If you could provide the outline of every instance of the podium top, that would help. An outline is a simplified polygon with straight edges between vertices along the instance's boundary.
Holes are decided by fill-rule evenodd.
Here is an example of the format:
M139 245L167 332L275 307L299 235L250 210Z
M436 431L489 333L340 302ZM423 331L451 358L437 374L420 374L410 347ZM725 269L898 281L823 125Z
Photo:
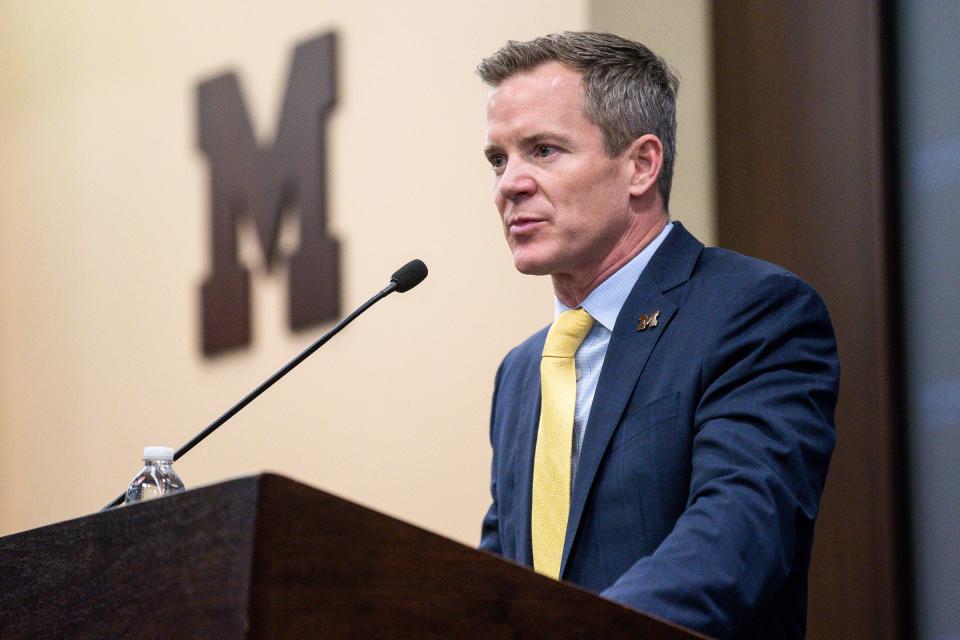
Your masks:
M613 603L572 585L557 582L514 564L276 474L259 474L0 538L0 636L123 637L171 632L196 638L395 637L441 638L456 637L645 638L671 640L703 636Z

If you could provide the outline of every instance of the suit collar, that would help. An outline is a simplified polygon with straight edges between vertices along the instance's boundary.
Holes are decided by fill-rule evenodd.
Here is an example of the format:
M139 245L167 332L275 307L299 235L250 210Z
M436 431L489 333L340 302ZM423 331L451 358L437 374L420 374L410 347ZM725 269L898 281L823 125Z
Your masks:
M690 278L704 245L688 232L680 222L673 221L673 230L666 238L646 268L638 281L638 285L646 278L650 278L655 287L664 293L688 281Z
M607 350L587 424L572 493L561 568L562 577L597 471L610 440L620 421L627 402L642 373L650 354L679 307L666 293L689 280L703 247L678 221L638 279L619 314ZM639 317L655 310L659 311L658 323L653 330L637 331Z

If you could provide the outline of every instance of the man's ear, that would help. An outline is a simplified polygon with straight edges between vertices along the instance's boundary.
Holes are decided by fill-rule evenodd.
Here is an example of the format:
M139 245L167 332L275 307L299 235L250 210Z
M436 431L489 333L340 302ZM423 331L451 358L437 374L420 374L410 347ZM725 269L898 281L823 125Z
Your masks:
M641 197L651 192L656 193L656 186L663 164L663 145L659 138L652 134L646 134L633 141L627 149L628 157L631 163L632 169L630 184L630 195L634 197Z

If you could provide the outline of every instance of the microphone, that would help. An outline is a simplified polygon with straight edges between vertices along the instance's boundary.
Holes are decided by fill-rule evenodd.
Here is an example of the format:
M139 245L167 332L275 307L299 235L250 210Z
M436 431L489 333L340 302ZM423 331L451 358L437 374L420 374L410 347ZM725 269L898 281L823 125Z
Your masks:
M405 292L413 288L422 282L428 274L427 266L419 259L414 259L406 264L398 270L391 276L390 281L396 284L396 290L401 293Z
M415 259L404 265L391 276L389 284L343 319L275 373L248 394L174 453L173 460L178 460L288 373L311 355L336 334L369 308L394 291L402 293L410 290L422 282L428 274L428 269L423 261ZM125 491L100 510L105 511L124 502Z

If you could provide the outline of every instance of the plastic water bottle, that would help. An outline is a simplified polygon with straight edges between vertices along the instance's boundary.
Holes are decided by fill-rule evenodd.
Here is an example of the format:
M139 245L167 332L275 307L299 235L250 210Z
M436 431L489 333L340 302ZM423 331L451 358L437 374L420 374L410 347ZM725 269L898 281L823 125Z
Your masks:
M144 450L143 458L144 467L131 482L126 493L125 504L131 504L163 496L169 494L181 492L185 490L184 484L172 467L174 451L171 447L147 446Z

